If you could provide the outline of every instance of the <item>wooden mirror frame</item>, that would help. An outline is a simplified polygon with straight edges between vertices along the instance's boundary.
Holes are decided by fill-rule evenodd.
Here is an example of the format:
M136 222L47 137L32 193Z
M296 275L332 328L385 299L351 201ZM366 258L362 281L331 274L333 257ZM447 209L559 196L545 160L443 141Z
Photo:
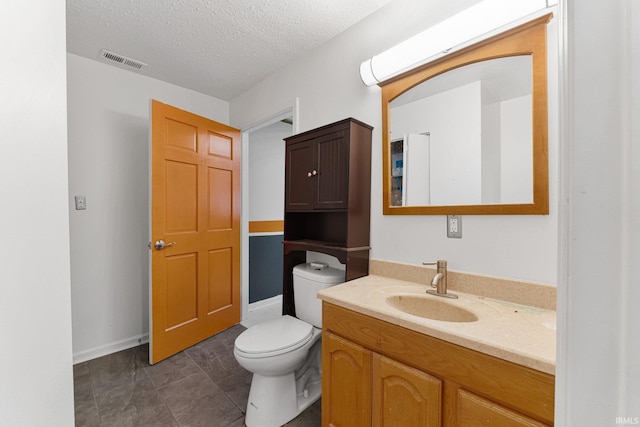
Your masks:
M462 215L549 214L548 165L548 122L546 25L553 15L550 13L519 26L398 76L380 84L382 92L383 197L383 215L446 215L451 214ZM390 102L417 85L431 78L456 68L486 60L518 55L531 55L533 68L532 109L533 190L533 203L525 204L502 204L423 206L391 206L391 178Z

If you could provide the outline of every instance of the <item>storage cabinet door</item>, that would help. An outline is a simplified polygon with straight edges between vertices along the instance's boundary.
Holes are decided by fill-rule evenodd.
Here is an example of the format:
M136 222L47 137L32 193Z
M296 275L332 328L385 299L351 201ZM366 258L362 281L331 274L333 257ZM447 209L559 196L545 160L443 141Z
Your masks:
M285 185L286 189L285 198L285 208L288 210L312 210L314 197L313 193L315 178L313 171L316 170L314 163L314 152L312 139L310 140L286 146L286 168Z
M345 340L330 333L324 332L322 346L322 425L326 427L349 427L370 426L371 420L371 351Z
M509 409L496 403L461 389L458 392L457 412L458 424L461 427L490 426L503 427L548 427L547 424L541 423L524 415Z
M348 168L349 162L349 144L346 131L339 131L315 139L316 161L315 192L314 208L319 209L346 209L348 200L349 174Z
M421 371L374 353L373 358L373 427L394 426L436 427L441 426L442 390L442 381Z

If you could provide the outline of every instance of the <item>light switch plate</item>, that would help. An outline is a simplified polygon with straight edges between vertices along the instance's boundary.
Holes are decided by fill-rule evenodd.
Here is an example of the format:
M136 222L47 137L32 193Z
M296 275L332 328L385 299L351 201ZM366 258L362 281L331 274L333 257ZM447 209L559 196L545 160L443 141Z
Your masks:
M75 209L78 210L86 210L86 197L83 195L76 195L75 198Z
M460 215L447 215L447 237L452 238L462 238L462 224Z

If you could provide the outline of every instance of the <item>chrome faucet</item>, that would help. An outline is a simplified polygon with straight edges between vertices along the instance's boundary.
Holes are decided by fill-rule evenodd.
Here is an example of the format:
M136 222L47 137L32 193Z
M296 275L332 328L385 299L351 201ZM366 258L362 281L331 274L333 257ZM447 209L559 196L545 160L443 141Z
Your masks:
M455 299L459 297L455 294L447 293L447 260L439 260L436 262L423 262L423 265L436 265L437 267L436 275L432 278L431 287L436 289L430 289L426 290L427 293L438 296L443 297Z

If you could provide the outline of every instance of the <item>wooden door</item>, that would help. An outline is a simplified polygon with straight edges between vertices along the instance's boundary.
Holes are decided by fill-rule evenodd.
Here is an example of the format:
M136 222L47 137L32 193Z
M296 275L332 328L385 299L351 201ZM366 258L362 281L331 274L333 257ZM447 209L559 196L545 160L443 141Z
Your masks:
M240 318L240 136L239 130L152 100L151 204L152 208L152 263L150 324L150 363L158 362L239 322ZM166 248L153 247L160 240L164 241Z
M322 419L322 425L328 427L349 427L370 426L371 418L371 351L327 332L323 332L322 343Z
M427 427L440 427L441 423L442 401L442 381L430 375L380 355L373 353L373 389L372 410L373 426L404 426Z

